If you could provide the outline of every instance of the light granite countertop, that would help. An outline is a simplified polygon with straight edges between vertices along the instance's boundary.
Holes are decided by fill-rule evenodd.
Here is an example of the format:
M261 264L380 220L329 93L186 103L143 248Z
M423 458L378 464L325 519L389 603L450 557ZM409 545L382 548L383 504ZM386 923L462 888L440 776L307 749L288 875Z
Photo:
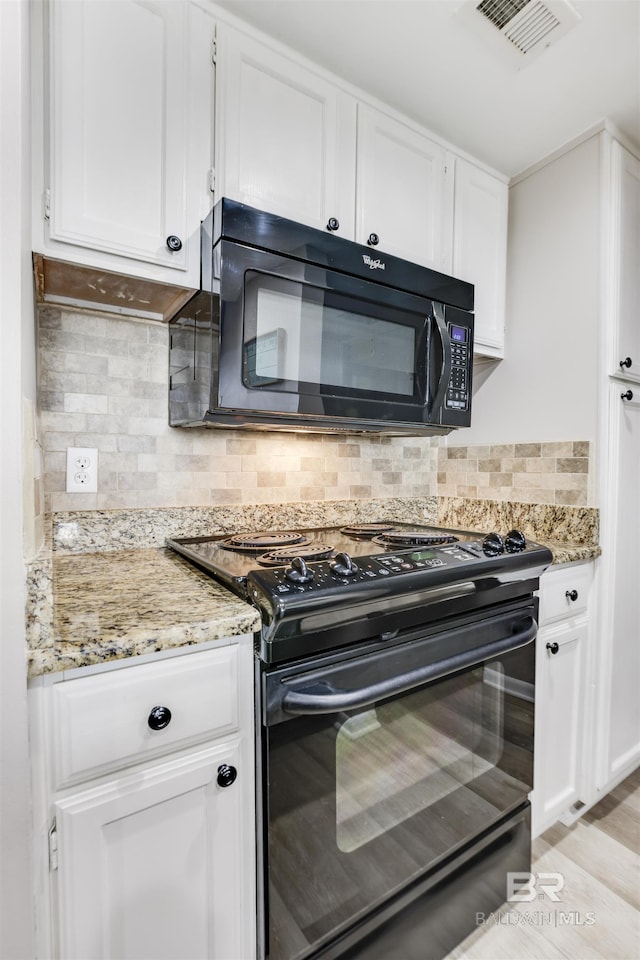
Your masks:
M38 632L39 644L31 643L29 651L29 677L255 632L260 626L260 615L255 609L170 550L152 548L53 557L51 622Z
M224 527L216 508L190 508L185 510L121 511L53 515L45 550L28 568L27 633L28 675L32 677L255 632L260 628L260 613L180 556L161 546L166 535L199 535ZM331 525L385 517L466 529L495 529L505 531L515 526L552 550L554 564L587 561L599 556L597 511L584 508L550 508L546 506L425 498L413 501L376 501L360 505L357 511L342 503L291 505L283 516L283 505L254 507L247 515L224 514L228 532L245 528L270 529L276 512L281 524Z

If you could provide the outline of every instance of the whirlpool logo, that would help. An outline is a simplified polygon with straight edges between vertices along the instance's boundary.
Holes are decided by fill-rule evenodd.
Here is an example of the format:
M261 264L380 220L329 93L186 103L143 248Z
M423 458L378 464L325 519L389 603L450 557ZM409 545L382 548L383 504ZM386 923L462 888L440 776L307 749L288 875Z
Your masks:
M379 259L374 259L370 256L366 254L362 254L363 263L373 270L373 269L386 270L386 264Z

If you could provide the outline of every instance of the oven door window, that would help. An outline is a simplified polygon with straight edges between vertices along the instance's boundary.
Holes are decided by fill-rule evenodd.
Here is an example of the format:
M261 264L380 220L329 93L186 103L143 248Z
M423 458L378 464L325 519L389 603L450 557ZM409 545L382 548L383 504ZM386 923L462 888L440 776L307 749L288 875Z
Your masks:
M460 849L525 801L532 786L533 736L533 685L520 679L533 673L533 646L525 653L518 651L360 710L342 714L298 717L268 728L268 844L269 960L300 959Z
M504 693L503 670L500 663L495 663L449 682L446 696L436 687L376 707L346 718L340 726L336 740L336 844L341 851L350 853L427 809L450 798L453 804L461 801L466 790L473 790L473 783L495 768L503 752L504 738L502 709Z
M255 271L245 273L244 304L243 383L250 389L307 395L365 396L375 399L412 403L423 402L425 393L424 316L340 293L334 290Z

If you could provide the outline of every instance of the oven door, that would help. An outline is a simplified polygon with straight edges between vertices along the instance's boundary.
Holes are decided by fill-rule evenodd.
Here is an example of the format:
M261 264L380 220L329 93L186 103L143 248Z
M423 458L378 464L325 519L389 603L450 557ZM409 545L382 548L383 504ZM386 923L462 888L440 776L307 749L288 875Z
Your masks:
M378 912L390 900L401 897L460 855L525 803L532 787L534 712L534 645L537 605L532 602L474 622L467 618L442 630L402 637L355 658L344 654L263 675L263 735L265 954L271 960L289 960L315 955Z
M419 427L465 426L469 423L470 383L466 402L445 400L452 373L452 357L458 361L460 349L472 351L472 315L400 290L303 261L222 241L221 252L219 379L213 406L260 420L271 418L276 422L327 423L333 427L374 429L376 424L389 432L404 424Z

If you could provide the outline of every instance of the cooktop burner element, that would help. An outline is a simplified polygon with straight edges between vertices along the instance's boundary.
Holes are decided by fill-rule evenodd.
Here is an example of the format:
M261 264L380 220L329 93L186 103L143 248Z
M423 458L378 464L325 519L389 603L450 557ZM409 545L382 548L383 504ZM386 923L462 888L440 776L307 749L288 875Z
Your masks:
M349 525L341 528L340 532L346 536L360 538L371 538L376 535L385 533L395 529L395 524L387 522L367 522L363 523Z
M256 562L263 566L280 566L287 563L296 558L300 558L306 561L313 560L320 560L334 556L335 551L331 546L319 543L315 543L308 546L296 544L291 546L273 550L256 557Z
M446 544L458 542L459 538L452 534L442 534L417 530L412 530L404 531L392 529L389 531L373 537L373 542L380 545L391 546L425 546Z
M219 541L219 545L225 550L252 553L263 553L272 549L294 545L301 547L307 546L311 542L307 537L297 532L289 531L271 531L267 532L251 532L235 534Z

